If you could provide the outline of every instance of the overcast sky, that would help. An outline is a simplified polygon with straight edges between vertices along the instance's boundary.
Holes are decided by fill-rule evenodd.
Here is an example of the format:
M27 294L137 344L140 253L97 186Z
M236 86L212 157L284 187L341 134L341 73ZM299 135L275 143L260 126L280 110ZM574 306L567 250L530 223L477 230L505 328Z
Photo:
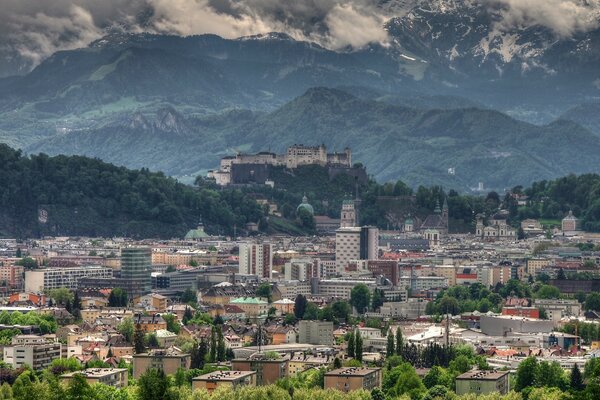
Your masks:
M315 41L329 48L336 49L348 46L360 47L372 42L385 43L388 37L382 25L405 4L415 3L419 0L0 0L0 51L4 54L13 53L25 58L35 65L57 50L81 47L100 37L110 28L117 28L132 32L168 33L182 35L212 33L229 38L274 31L285 32L296 38ZM599 9L600 0L431 0L437 2L465 1L505 5L498 27L505 29L541 24L550 28L560 37L597 27L597 20L590 17L593 11ZM377 3L386 3L384 8Z

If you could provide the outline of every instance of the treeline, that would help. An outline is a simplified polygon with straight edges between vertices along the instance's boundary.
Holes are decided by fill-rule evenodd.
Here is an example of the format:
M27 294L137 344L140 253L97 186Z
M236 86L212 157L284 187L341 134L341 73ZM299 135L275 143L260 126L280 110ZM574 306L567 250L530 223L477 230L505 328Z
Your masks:
M260 206L241 192L236 190L219 191L206 188L195 188L180 183L164 174L151 172L146 169L132 170L89 158L77 156L62 156L50 157L44 154L27 156L5 145L0 145L0 235L23 237L50 235L124 236L135 237L180 237L202 220L210 233L230 234L235 226L242 227L248 222L259 222L263 215Z
M522 194L528 197L526 206L518 206L515 200L507 199L507 205L512 219L521 220L528 218L536 218L560 220L566 216L570 210L581 220L583 230L596 232L600 231L600 174L585 174L579 176L571 175L554 180L535 182L528 189L520 186L513 188L512 192Z

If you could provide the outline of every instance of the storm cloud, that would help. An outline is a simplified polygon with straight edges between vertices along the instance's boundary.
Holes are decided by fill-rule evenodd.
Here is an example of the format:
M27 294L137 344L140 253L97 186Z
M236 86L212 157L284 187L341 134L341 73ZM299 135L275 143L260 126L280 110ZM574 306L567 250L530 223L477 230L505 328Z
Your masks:
M33 67L55 51L82 47L113 29L129 32L144 32L186 35L212 33L228 38L272 32L284 32L297 39L314 41L328 48L337 49L349 47L358 48L371 43L387 44L388 37L384 27L386 20L423 0L101 0L3 0L0 9L0 54L22 57ZM501 26L506 28L539 25L547 26L562 37L597 27L597 19L592 16L599 8L600 0L464 0L501 5ZM432 2L459 2L463 0L432 0Z

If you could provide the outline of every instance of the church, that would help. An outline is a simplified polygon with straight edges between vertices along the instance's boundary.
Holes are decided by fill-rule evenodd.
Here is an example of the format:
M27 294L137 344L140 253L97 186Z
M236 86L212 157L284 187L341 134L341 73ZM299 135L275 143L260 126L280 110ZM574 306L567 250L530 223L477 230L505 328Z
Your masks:
M449 213L447 201L445 198L441 210L439 204L439 200L437 203L433 214L429 215L421 225L420 230L423 238L429 240L431 246L437 246L442 238L448 235L449 229Z

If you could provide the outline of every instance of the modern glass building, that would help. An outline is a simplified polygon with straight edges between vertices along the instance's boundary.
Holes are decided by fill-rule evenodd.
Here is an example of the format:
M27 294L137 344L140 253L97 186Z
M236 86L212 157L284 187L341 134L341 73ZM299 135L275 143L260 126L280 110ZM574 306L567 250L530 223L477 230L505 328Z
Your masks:
M151 248L141 247L130 247L121 249L121 272L122 288L127 291L129 299L133 299L139 296L150 292L152 288L151 272L152 270L152 252Z

